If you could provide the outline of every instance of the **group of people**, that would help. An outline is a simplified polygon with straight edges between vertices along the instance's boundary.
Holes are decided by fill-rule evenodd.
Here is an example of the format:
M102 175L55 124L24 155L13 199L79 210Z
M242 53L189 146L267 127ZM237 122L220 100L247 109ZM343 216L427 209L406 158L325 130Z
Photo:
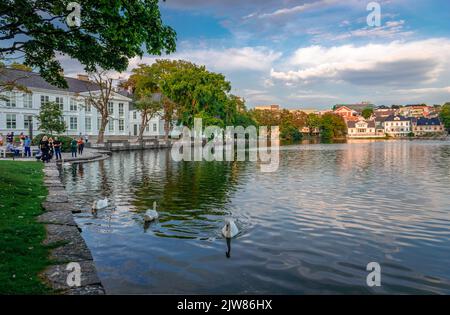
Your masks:
M62 159L61 152L62 147L62 143L56 136L54 139L51 137L43 136L39 144L40 156L38 156L44 163L48 163L55 155L56 160L60 160Z
M31 157L32 153L31 149L32 141L30 137L25 135L22 132L17 138L12 131L5 137L0 132L0 146L4 146L6 141L6 151L14 153L14 157L18 157L21 150L19 149L23 148L24 156L27 157ZM57 137L53 137L43 136L38 146L39 152L36 156L36 158L41 160L45 163L47 163L54 157L58 160L62 160L62 155L61 155L63 144ZM71 153L72 157L77 157L77 155L82 155L84 150L85 145L88 141L87 137L80 136L79 137L75 137L71 140L70 145ZM19 141L20 145L16 146L16 145Z
M20 151L19 148L14 145L15 137L14 132L12 132L7 134L6 139L6 147L7 151L12 152L16 157L18 156ZM23 147L24 151L24 155L27 157L31 157L31 146L32 142L30 138L22 133L19 136L20 146ZM4 139L3 134L0 133L0 146L4 146Z

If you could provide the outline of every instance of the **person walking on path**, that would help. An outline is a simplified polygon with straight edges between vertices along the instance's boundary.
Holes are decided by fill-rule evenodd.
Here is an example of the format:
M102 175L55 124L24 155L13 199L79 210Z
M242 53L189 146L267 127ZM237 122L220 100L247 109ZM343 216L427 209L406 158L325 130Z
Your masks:
M80 137L77 142L78 146L78 154L81 155L83 154L84 146L84 141L82 137Z
M39 146L42 153L42 160L44 163L48 163L49 161L49 149L50 151L48 137L46 136L44 136L40 142Z
M71 154L73 159L74 156L76 159L77 155L77 145L78 147L77 140L74 138L73 138L70 145L71 149Z
M31 139L27 136L25 136L25 138L23 142L24 148L24 155L27 157L31 157Z
M62 144L61 141L60 142L56 136L53 142L53 146L56 160L62 160L61 151Z

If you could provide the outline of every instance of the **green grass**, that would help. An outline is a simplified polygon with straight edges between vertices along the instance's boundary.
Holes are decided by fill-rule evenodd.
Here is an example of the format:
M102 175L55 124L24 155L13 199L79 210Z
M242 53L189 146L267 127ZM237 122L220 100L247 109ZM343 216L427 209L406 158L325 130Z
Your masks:
M43 211L41 204L47 194L47 190L43 184L43 164L36 162L26 162L0 161L0 294L45 294L52 293L51 289L43 283L38 274L50 264L48 257L49 247L41 245L46 236L44 225L36 222L36 216L40 215Z

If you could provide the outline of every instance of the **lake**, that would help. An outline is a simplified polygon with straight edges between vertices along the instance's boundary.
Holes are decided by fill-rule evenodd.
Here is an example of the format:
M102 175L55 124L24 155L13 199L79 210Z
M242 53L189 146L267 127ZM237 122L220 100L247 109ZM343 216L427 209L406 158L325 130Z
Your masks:
M279 170L274 173L261 173L258 164L251 162L172 162L169 150L116 153L109 159L94 163L64 167L62 175L71 201L85 211L75 217L83 231L82 235L91 250L101 279L108 294L147 294L160 293L193 294L344 294L354 293L371 294L450 294L450 141L356 141L352 143L295 145L281 147ZM220 233L226 218L233 218L241 231L231 242L230 258L226 257L227 243ZM381 267L381 287L368 288L366 265L377 261ZM107 195L112 205L94 217L90 212L91 202ZM159 221L148 225L143 220L145 210L153 207L154 200L158 203Z

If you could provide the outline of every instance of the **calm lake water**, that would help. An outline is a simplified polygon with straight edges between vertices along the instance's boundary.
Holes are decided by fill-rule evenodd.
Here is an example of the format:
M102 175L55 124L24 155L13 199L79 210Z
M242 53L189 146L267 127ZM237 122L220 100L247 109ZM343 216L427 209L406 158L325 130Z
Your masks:
M246 293L299 294L325 293L342 294L353 293L450 294L450 142L432 141L404 141L370 142L360 141L356 143L285 146L281 148L279 170L275 173L261 173L258 165L251 162L172 162L169 151L155 151L115 153L109 160L64 168L63 178L72 201L86 211L75 218L83 230L82 234L91 250L101 279L108 293L187 293L242 294ZM231 258L226 258L227 243L220 235L224 220L230 217L236 220L240 233L231 243ZM366 286L367 264L374 261L381 264L381 288L370 288ZM94 218L89 211L92 201L107 195L112 205ZM145 210L152 207L154 200L159 204L160 221L148 226L142 221Z

